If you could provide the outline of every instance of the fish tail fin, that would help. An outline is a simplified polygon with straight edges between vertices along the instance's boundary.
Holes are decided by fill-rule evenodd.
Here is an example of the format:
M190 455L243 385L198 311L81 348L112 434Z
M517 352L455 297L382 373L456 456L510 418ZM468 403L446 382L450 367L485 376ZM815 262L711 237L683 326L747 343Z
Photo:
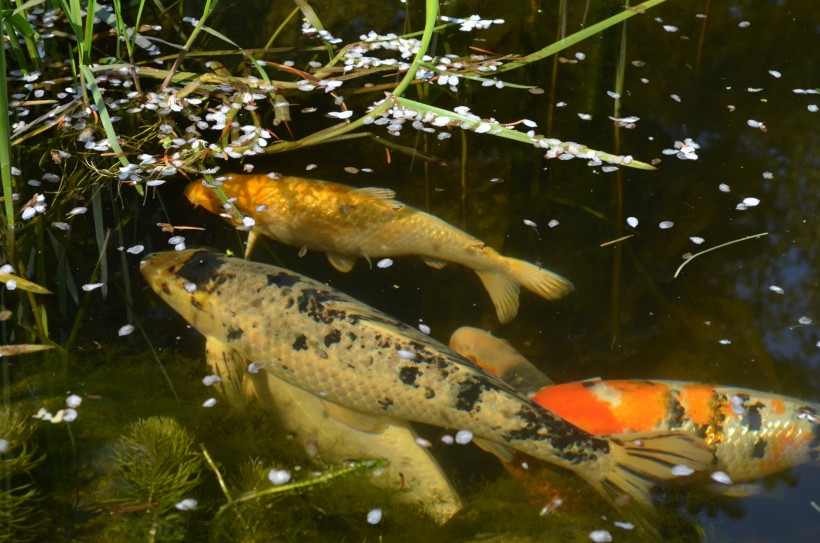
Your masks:
M652 507L651 490L656 484L678 479L685 480L687 476L710 468L714 459L713 453L701 438L682 432L648 432L609 437L611 448L611 466L596 476L591 474L587 475L589 482L618 507L623 507L633 501L648 508Z
M559 275L551 271L526 261L507 257L505 259L509 266L509 273L520 285L529 290L548 300L553 300L565 296L574 290L574 286L570 281Z
M482 270L476 272L489 294L496 311L498 318L501 323L507 323L514 319L517 314L519 306L519 296L520 288L518 283L512 276L508 275L505 272L497 271Z

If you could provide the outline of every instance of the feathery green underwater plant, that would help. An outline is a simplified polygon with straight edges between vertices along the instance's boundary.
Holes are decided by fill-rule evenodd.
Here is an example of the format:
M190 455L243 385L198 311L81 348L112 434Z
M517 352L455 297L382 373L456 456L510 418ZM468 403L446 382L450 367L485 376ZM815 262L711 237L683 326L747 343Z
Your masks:
M103 541L184 541L186 533L186 513L176 506L184 500L192 498L192 492L199 482L203 466L201 457L195 449L193 436L171 417L153 417L130 424L113 449L114 466L110 490L112 497L105 502L105 511L117 518L106 525Z
M43 516L40 509L40 497L30 473L43 461L44 456L38 454L31 440L33 428L28 419L13 408L0 406L0 542L21 542L36 540L43 528Z

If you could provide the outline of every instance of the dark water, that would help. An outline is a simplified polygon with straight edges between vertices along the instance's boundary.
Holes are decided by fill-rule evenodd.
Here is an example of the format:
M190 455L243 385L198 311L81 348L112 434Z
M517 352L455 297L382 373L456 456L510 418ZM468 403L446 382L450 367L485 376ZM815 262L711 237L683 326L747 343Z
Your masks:
M398 199L455 223L507 255L539 263L572 279L578 290L566 299L550 303L523 292L518 318L500 326L483 287L472 272L456 265L433 271L416 258L396 258L392 268L371 268L361 261L349 275L336 272L319 253L299 257L296 249L264 241L253 258L282 265L328 283L412 325L423 321L442 342L460 325L480 326L509 341L558 382L594 377L696 380L752 388L820 402L818 206L818 167L817 94L794 93L794 89L817 89L817 62L812 50L820 24L813 2L795 0L778 2L669 2L559 53L574 63L545 60L499 76L507 82L538 85L545 94L460 83L457 95L433 86L425 100L441 108L467 105L477 114L507 122L528 118L553 137L649 162L660 158L656 172L623 168L607 174L578 160L543 160L543 153L525 145L484 135L458 133L444 142L406 127L398 138L375 126L372 131L440 159L430 163L392 151L388 162L384 147L363 138L250 161L258 172L276 171L363 186L389 186ZM116 331L128 319L123 290L111 288L105 303L87 306L82 333L69 361L46 358L31 368L15 361L11 372L22 379L11 396L40 407L67 391L102 398L85 400L72 437L54 427L38 438L49 454L37 477L48 482L70 522L54 521L53 535L64 541L83 533L84 490L73 500L65 497L97 476L95 457L103 454L119 429L141 416L175 415L231 467L252 456L269 459L286 446L267 447L265 436L276 433L275 424L260 417L244 421L223 409L202 415L202 340L143 286L137 271L138 257L128 257L120 268L119 253L110 248L114 276L133 290L134 310L163 360L167 380L138 333L121 339ZM766 479L758 496L731 500L699 495L669 514L681 540L695 540L695 520L708 541L814 541L820 538L820 513L810 503L820 503L820 475L813 465ZM144 205L129 192L114 206L104 193L107 226L126 225L112 245L146 244L146 251L170 248L156 222L207 228L205 232L184 231L187 245L243 251L234 230L202 210L192 210L180 194L186 180L177 178L152 192ZM522 499L493 461L472 450L460 457L443 450L443 460L467 493L478 496L461 529L407 532L415 537L475 539L485 532L507 541L539 512ZM501 54L534 52L555 40L561 23L554 3L448 2L444 14L506 19L506 23L479 33L448 32L436 38L435 53L465 51L469 45ZM424 18L417 10L407 19L399 2L358 2L353 5L316 2L324 26L347 41L370 29L383 33L420 29ZM257 46L291 6L281 4L258 27L259 12L238 6L223 10L215 26L245 47ZM602 525L600 503L576 514L583 518L574 534L550 532L540 540L587 540L585 533ZM568 7L567 34L579 29L585 13L594 23L616 8L578 3ZM356 540L377 540L378 531L347 530L353 521L343 516L311 527ZM68 260L80 284L94 267L93 241ZM324 118L294 112L292 128L298 138L327 125ZM687 137L699 144L696 161L662 153ZM53 339L65 342L77 308L73 305L54 321ZM698 256L673 278L685 255L762 232L768 234ZM385 540L401 539L415 517L384 525ZM94 239L90 215L87 224L75 220L74 239ZM634 129L614 128L609 115L640 117ZM330 98L309 96L300 105L333 110ZM359 113L373 95L349 95L345 102ZM620 112L607 92L614 89L623 62ZM293 527L308 521L294 513L279 519ZM218 503L215 482L200 494ZM372 173L347 174L348 166L373 169ZM736 206L749 197L760 201L742 211ZM189 526L189 533L205 540L205 529ZM292 509L319 507L306 498ZM222 169L239 172L239 163L227 162ZM618 542L633 537L611 529ZM60 471L61 461L74 466L69 474ZM627 240L601 247L603 243L632 234ZM281 538L299 541L298 530ZM299 38L286 32L281 42Z

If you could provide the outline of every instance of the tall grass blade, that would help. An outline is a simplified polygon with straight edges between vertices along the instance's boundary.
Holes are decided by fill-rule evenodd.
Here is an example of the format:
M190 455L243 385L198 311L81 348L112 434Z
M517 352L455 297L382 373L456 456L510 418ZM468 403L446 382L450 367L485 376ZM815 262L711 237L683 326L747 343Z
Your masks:
M634 7L628 8L619 13L556 42L547 47L516 60L499 66L496 71L500 73L519 68L533 62L546 58L598 34L603 31L615 25L662 3L667 0L649 0Z
M5 225L9 231L1 234L8 239L7 251L13 254L14 240L14 207L12 195L13 191L12 184L10 128L9 119L5 112L9 111L8 92L8 85L6 77L7 72L5 46L0 49L0 112L4 112L0 117L0 176L2 176L2 188L4 200L3 208Z

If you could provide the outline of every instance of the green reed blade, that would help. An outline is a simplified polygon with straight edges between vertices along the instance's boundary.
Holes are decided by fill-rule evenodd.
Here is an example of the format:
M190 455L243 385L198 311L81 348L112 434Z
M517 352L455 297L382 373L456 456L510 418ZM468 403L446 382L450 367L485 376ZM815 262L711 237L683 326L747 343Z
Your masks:
M7 249L8 253L13 253L14 243L14 205L12 195L13 191L12 186L10 128L8 115L2 114L0 118L0 175L2 179L2 191L4 198L4 217L8 232L0 235L7 237L9 242ZM6 65L5 48L0 49L0 111L5 112L9 110L8 95L8 88L6 78L7 69Z
M525 56L516 61L504 64L498 67L496 71L498 73L516 69L536 61L544 59L587 39L615 25L662 3L667 0L649 0L637 6L628 8L621 12L600 22L585 28L540 50Z

